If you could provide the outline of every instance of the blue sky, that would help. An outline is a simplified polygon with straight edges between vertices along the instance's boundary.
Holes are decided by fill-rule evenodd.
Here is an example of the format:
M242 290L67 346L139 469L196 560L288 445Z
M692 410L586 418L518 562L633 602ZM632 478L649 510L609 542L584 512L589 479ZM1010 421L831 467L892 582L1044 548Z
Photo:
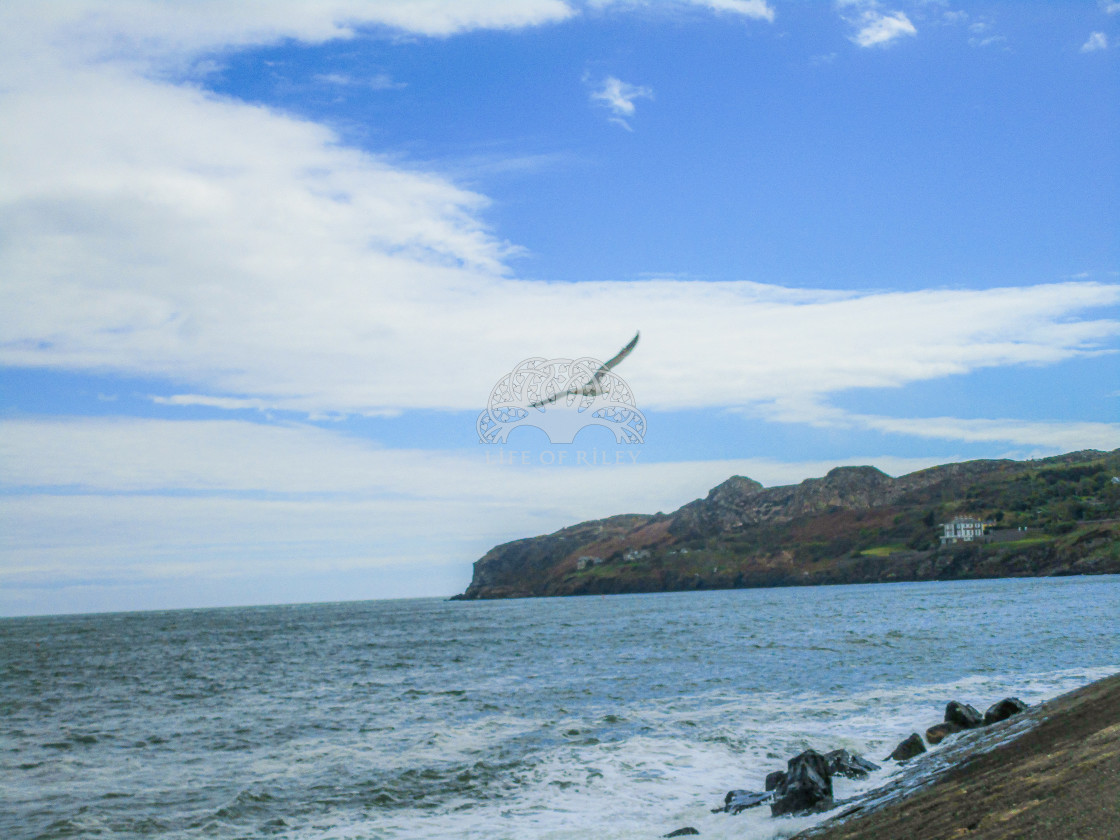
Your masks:
M736 472L772 485L800 481L840 464L873 464L894 475L945 461L1120 448L1120 4L733 0L581 2L574 0L273 3L10 2L0 12L0 527L0 615L454 594L468 583L471 563L493 544L616 512L673 510ZM514 430L505 446L479 444L474 423L496 382L524 358L610 357L639 328L643 339L618 369L649 422L644 444L619 447L606 429L587 428L566 448L531 428Z

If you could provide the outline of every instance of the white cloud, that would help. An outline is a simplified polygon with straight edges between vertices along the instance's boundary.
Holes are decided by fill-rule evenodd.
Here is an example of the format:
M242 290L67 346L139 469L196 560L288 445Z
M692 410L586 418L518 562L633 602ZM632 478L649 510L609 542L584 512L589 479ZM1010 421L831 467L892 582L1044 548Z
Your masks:
M1050 454L1087 449L1107 451L1120 448L1120 423L1038 421L1009 418L960 418L947 416L902 418L849 412L813 400L779 399L769 404L756 406L749 410L752 414L782 423L801 423L820 428L859 429L904 436L972 444L987 443L1021 447Z
M590 95L592 101L608 108L615 115L611 120L630 130L630 126L626 119L634 115L636 108L634 101L641 98L652 99L653 91L648 87L633 85L622 81L615 77L607 77L602 82Z
M5 485L24 487L73 487L92 491L149 492L170 489L224 492L263 492L286 495L313 494L422 495L430 499L460 492L461 483L440 479L452 475L461 478L478 467L478 460L456 459L437 452L382 449L368 441L307 425L273 426L240 421L164 421L129 418L98 419L40 418L34 420L0 421L4 434L0 450Z
M587 0L590 7L599 9L611 7L634 8L645 8L663 10L691 6L697 6L721 13L737 14L747 18L772 22L775 16L774 8L765 0Z
M487 446L460 452L423 449L386 449L368 440L308 425L269 425L239 421L174 421L131 418L39 418L0 421L0 487L38 492L157 494L188 491L230 498L264 494L288 501L321 501L325 498L399 500L510 505L526 497L549 500L538 508L552 508L568 518L613 515L620 495L641 511L670 510L696 497L734 473L747 474L767 484L792 483L826 471L842 461L785 462L762 458L683 462L643 463L640 447L633 448L634 460L598 469L610 470L611 482L588 481L588 468L574 466L505 465L487 461ZM894 474L932 463L929 458L907 459L879 457L874 462Z
M167 397L155 396L149 398L156 404L172 406L202 406L218 408L226 410L249 410L266 411L277 407L264 400L257 398L246 398L218 397L203 395L184 394Z
M703 6L719 12L728 12L738 14L749 18L769 21L773 21L775 16L773 8L763 0L689 0L695 5Z
M903 11L883 11L876 0L839 0L836 4L845 20L858 28L851 40L861 47L884 46L903 36L912 36L917 34L917 29Z
M884 45L904 36L917 34L917 30L903 12L881 13L874 11L869 11L864 13L860 29L854 37L854 41L861 47L866 47Z
M511 29L557 22L571 17L576 11L562 0L507 0L498 4L488 0L328 0L310 5L299 0L244 0L238 3L202 0L183 4L129 0L106 4L81 0L61 0L46 5L30 0L10 0L0 7L0 20L7 35L5 47L24 55L49 39L79 60L116 57L133 61L196 53L216 48L241 47L291 38L312 43L351 36L360 27L383 26L419 35L441 37L475 29Z
M896 418L861 415L854 415L855 422L865 428L895 434L972 443L1002 443L1059 453L1087 449L1109 451L1120 448L1120 423L1027 421L1010 418L964 418L944 417L922 418Z
M979 20L969 25L968 29L969 33L968 44L973 47L978 48L986 47L994 44L1005 43L1007 39L1004 35L994 34L993 25L990 21L984 20Z
M472 518L455 505L404 500L349 499L320 501L138 495L29 495L4 500L0 515L6 538L0 549L0 614L172 607L188 604L268 603L449 594L466 586L471 562L491 547L492 535L469 529ZM404 583L387 587L386 575L395 568ZM432 522L442 519L463 531L433 529Z
M314 76L315 81L325 84L341 87L362 87L377 90L385 90L400 89L407 86L403 83L394 81L390 75L382 73L362 78L355 77L347 74L335 73L327 73Z
M1107 49L1108 45L1107 35L1103 32L1098 31L1092 33L1087 40L1081 47L1081 52L1093 52Z
M516 282L504 277L506 248L477 219L486 201L439 178L392 167L380 159L338 147L325 129L264 111L140 79L70 75L64 89L0 95L15 129L0 135L0 148L11 165L2 175L0 218L10 238L0 257L5 284L0 289L0 357L5 363L162 376L193 384L196 396L234 407L283 408L313 412L478 407L498 377L525 356L608 355L639 327L644 341L623 372L648 404L674 408L747 402L790 390L818 393L866 385L898 384L996 365L1061 361L1092 349L1118 332L1114 321L1078 319L1079 313L1120 301L1120 286L1084 283L973 291L840 294L739 283L664 281L564 284ZM584 311L578 324L528 319L524 312ZM726 335L750 334L754 341L727 344ZM691 370L682 382L673 372Z
M790 393L815 396L854 387L897 385L999 365L1052 363L1093 351L1117 335L1117 323L1084 314L1120 301L1120 286L1073 283L1006 289L840 294L760 285L669 280L568 284L514 281L505 263L512 249L489 232L483 220L487 199L441 178L345 147L324 127L136 73L116 62L71 65L65 38L38 56L39 70L0 91L8 131L0 132L0 226L8 236L0 258L0 363L172 378L183 390L172 402L244 408L373 413L415 408L479 409L496 380L528 356L609 356L639 327L643 344L621 370L647 407L680 408L746 404ZM648 90L609 78L598 94L614 114L629 115ZM583 312L575 323L525 313Z

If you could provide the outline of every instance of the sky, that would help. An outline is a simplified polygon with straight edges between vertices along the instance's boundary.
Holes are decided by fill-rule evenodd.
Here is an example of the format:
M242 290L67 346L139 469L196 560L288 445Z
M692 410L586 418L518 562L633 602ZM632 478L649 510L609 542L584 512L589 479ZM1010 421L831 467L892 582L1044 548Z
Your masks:
M671 511L736 473L773 485L799 482L840 465L871 464L892 475L971 458L1033 458L1120 443L1120 2L1050 2L707 0L273 0L232 4L207 0L7 0L0 12L0 616L451 595L469 584L472 564L493 545L616 513ZM609 359L640 329L638 347L615 368L645 420L641 443L618 444L610 429L591 425L561 445L533 426L512 429L505 443L481 443L477 423L500 382L524 359Z

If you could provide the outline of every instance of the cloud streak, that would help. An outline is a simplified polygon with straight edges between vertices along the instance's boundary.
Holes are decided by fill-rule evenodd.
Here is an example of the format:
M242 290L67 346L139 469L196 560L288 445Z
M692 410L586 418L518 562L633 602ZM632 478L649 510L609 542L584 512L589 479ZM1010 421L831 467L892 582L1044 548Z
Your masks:
M764 0L589 0L588 5L593 8L600 9L613 7L626 8L655 8L660 10L687 7L698 7L719 13L736 15L751 19L772 22L775 18L774 8Z
M359 87L374 90L391 90L402 89L406 87L405 83L395 82L389 74L381 73L362 78L358 78L345 74L333 73L314 75L314 80L322 84L343 88Z
M611 76L604 79L590 94L590 99L594 103L607 108L613 115L610 121L632 131L628 119L636 113L635 99L653 99L653 90L647 87L635 85L622 81L615 77Z
M256 498L319 501L332 498L431 501L509 505L529 494L570 515L591 516L612 514L622 480L628 497L643 510L669 509L694 498L735 471L745 469L765 483L787 483L809 477L834 462L790 463L761 458L687 462L625 463L609 467L613 480L600 487L590 486L585 471L577 467L512 467L487 462L486 452L385 448L368 440L306 424L270 425L233 420L179 421L121 418L44 418L0 421L0 462L4 467L0 487L49 494L157 494L188 492L225 498ZM878 461L895 471L929 463L929 459L886 459ZM639 485L655 476L645 489Z
M1011 418L962 418L946 416L905 418L849 412L819 402L790 399L753 407L748 412L775 422L800 423L817 428L869 430L887 434L966 444L987 443L1051 454L1086 449L1109 451L1120 447L1120 423L1036 421Z

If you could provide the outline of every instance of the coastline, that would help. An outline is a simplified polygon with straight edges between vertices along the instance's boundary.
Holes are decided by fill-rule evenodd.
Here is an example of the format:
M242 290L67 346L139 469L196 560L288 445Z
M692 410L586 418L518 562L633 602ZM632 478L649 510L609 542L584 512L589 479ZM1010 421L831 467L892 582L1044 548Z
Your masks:
M471 583L453 601L826 585L1120 574L1120 452L1082 451L1036 460L966 461L936 466L894 478L870 466L840 466L795 485L767 487L745 476L734 476L671 513L619 514L496 545L474 563Z
M1120 673L1052 699L993 726L961 733L943 747L912 760L901 773L885 785L846 804L835 817L796 835L794 840L944 840L948 838L990 839L1120 838Z

